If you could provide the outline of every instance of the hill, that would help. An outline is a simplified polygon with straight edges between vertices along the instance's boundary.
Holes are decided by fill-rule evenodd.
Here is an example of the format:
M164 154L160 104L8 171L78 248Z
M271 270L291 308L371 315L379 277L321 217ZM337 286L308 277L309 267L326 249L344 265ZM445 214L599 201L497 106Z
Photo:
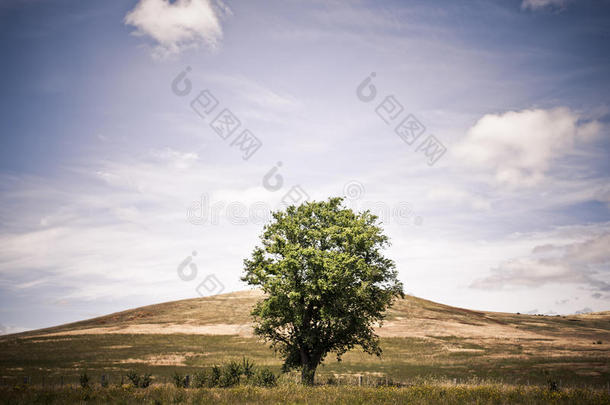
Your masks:
M513 383L544 382L550 374L564 383L603 386L610 378L610 312L567 316L542 316L467 310L437 303L411 296L398 300L388 312L386 322L377 332L382 338L384 356L380 359L366 355L357 350L350 352L340 364L330 356L319 371L319 377L331 375L348 378L358 375L385 377L403 381L420 378L461 379L495 379ZM130 368L146 370L165 379L176 370L188 371L226 360L248 356L260 364L267 364L278 370L281 362L265 344L252 335L249 311L262 294L258 291L243 291L202 298L190 299L151 305L65 325L0 337L0 368L3 380L11 380L23 375L52 378L76 378L80 370L119 376Z

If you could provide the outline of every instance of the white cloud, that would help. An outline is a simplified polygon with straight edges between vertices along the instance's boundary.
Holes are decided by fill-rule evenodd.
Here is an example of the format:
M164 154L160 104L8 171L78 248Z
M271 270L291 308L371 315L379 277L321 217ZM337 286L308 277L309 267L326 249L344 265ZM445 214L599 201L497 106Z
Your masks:
M426 196L430 201L439 202L443 202L450 205L458 205L463 204L477 211L481 210L486 211L491 209L491 201L466 191L450 185L447 185L442 188L434 188L427 192Z
M222 29L219 19L219 15L231 12L223 3L219 2L212 4L210 0L177 0L171 4L168 0L140 0L133 10L126 15L124 22L128 25L136 26L136 35L149 36L159 44L154 48L153 56L162 57L179 53L185 49L195 47L204 44L211 48L216 48L222 36Z
M70 167L70 172L77 176L50 178L19 176L10 181L11 187L0 191L0 217L3 221L0 231L0 288L55 299L100 299L107 297L122 299L132 296L165 296L168 300L197 296L196 286L206 274L216 274L228 291L244 287L239 280L242 259L248 252L262 225L252 220L241 226L233 222L228 206L232 201L246 205L260 201L273 208L278 205L282 193L271 193L259 185L263 167L227 164L200 159L197 153L168 147L120 159L94 160ZM187 221L187 209L203 192L210 196L210 214L219 216L218 223L206 222L197 227ZM199 279L186 284L176 276L177 265L193 250L198 250ZM218 209L216 215L211 212L216 202ZM0 176L4 184L9 184L4 175Z
M164 149L159 151L151 151L151 156L155 159L160 161L165 162L171 167L179 170L183 170L188 169L194 165L199 159L198 154L193 152L185 152L177 151L173 149L169 148Z
M456 155L467 165L479 168L492 170L498 183L514 186L532 186L542 182L553 160L570 152L574 147L577 140L590 141L599 133L601 126L596 121L581 123L579 115L567 108L560 107L548 110L537 109L507 112L503 114L487 114L468 130L466 138L456 148Z
M205 80L213 83L215 87L219 87L223 88L235 98L236 102L233 107L239 108L241 116L245 119L250 119L277 125L287 125L286 113L294 114L290 118L294 120L294 115L298 111L302 111L303 107L303 103L298 99L289 93L275 88L266 83L261 82L239 74L234 75L220 74L211 75L206 73Z
M566 7L569 0L523 0L521 7L524 10L528 9L533 10L538 10L548 8L555 8L562 9Z
M26 328L9 325L4 325L0 324L0 335L4 335L18 333L27 330Z
M563 245L548 244L538 245L533 248L529 256L505 261L492 271L492 275L476 280L470 287L488 289L500 289L506 286L514 286L537 287L550 283L568 283L584 285L591 289L601 291L610 291L610 283L602 279L608 275L610 268L610 252L608 248L610 244L610 231L587 239Z

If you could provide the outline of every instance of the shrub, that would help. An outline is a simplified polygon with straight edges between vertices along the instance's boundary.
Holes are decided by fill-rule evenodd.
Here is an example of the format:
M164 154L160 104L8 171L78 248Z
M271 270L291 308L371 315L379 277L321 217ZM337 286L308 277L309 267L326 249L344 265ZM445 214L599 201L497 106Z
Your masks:
M86 372L80 374L80 379L79 377L80 384L82 388L88 388L89 386L89 378Z
M258 386L267 387L271 387L277 385L277 378L275 374L268 368L261 368L255 373L254 380L254 384Z
M213 365L211 369L210 379L209 382L209 386L212 387L219 386L221 376L222 372L220 367L216 365Z
M193 374L193 378L192 383L193 387L199 388L208 387L206 388L219 387L227 387L236 385L240 382L239 374L235 368L235 366L227 365L223 367L215 365L210 368L211 369L202 370Z
M140 379L140 377L136 372L132 371L128 373L127 372L127 377L131 382L134 387L139 387Z
M338 382L334 375L332 375L328 377L326 384L329 385L337 385Z
M174 384L177 388L186 388L186 376L184 376L180 374L177 372L175 372L173 376L173 380Z
M234 361L231 361L222 368L221 377L220 375L219 385L222 387L231 387L237 385L240 381L240 377L242 373L242 368L240 364Z
M136 388L146 388L151 385L152 379L152 375L148 373L141 375L140 375L134 371L132 371L127 374L128 379L131 381L132 385Z
M210 383L211 377L210 379L210 374L204 370L200 371L193 374L193 387L197 388L210 387Z
M255 367L254 362L253 362L248 359L244 357L243 357L242 361L241 370L242 374L246 377L247 380L249 380L254 376L255 372Z
M141 377L140 382L140 388L147 388L152 382L152 376L150 373L146 373Z
M543 373L546 377L548 390L552 392L556 392L559 391L559 383L549 370L543 370Z
M238 385L242 382L242 376L244 376L246 381L255 385L264 386L271 386L276 385L277 377L268 369L257 370L253 362L247 358L243 357L241 362L231 361L220 366L216 364L209 369L203 369L193 374L192 386L196 388L201 388L206 387L210 388L215 387L232 387ZM175 372L173 379L176 387L180 388L188 386L187 377Z

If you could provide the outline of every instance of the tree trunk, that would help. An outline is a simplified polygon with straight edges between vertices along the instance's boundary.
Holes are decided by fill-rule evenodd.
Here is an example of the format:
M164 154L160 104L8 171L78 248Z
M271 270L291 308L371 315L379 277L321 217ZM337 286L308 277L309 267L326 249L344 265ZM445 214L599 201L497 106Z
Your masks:
M302 365L302 375L301 377L303 386L304 385L311 386L314 384L314 379L317 366L317 364L309 364L307 363Z

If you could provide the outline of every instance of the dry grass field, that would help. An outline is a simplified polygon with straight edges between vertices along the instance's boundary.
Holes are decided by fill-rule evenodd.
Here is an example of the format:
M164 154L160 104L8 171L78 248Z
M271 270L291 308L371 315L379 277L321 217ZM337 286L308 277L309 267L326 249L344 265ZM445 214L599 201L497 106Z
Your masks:
M414 395L414 387L432 387L429 395L458 395L453 390L474 387L491 399L496 391L512 395L521 391L537 398L538 390L547 391L549 381L555 381L563 395L582 395L588 389L605 400L610 379L610 312L568 316L539 316L466 310L409 296L397 302L387 315L386 323L378 329L384 353L381 359L355 351L348 353L340 363L330 355L318 370L315 382L326 385L330 380L345 390L346 399L355 394L346 385L378 386L393 382L403 388L384 387L382 392L398 392L407 397ZM110 393L102 390L84 394L71 386L77 386L80 373L87 372L94 384L98 384L102 375L106 375L119 403L124 394L125 374L131 370L153 374L153 388L168 395L186 395L183 399L197 403L192 394L169 393L171 377L176 371L186 374L230 360L241 360L245 355L259 365L266 365L279 374L281 361L265 344L252 335L249 311L261 294L255 290L152 305L66 325L0 337L0 384L6 392L4 398L33 398L26 395L46 395L44 390L73 390L70 395L91 395L93 399ZM293 390L294 403L315 403L305 401L317 396ZM218 401L227 403L236 389L214 391ZM276 392L297 379L297 374L282 375ZM251 395L265 397L264 389L252 389ZM444 394L438 394L443 386L449 390ZM14 389L27 391L16 396ZM24 378L29 378L29 385L23 386ZM484 387L496 387L486 392Z

